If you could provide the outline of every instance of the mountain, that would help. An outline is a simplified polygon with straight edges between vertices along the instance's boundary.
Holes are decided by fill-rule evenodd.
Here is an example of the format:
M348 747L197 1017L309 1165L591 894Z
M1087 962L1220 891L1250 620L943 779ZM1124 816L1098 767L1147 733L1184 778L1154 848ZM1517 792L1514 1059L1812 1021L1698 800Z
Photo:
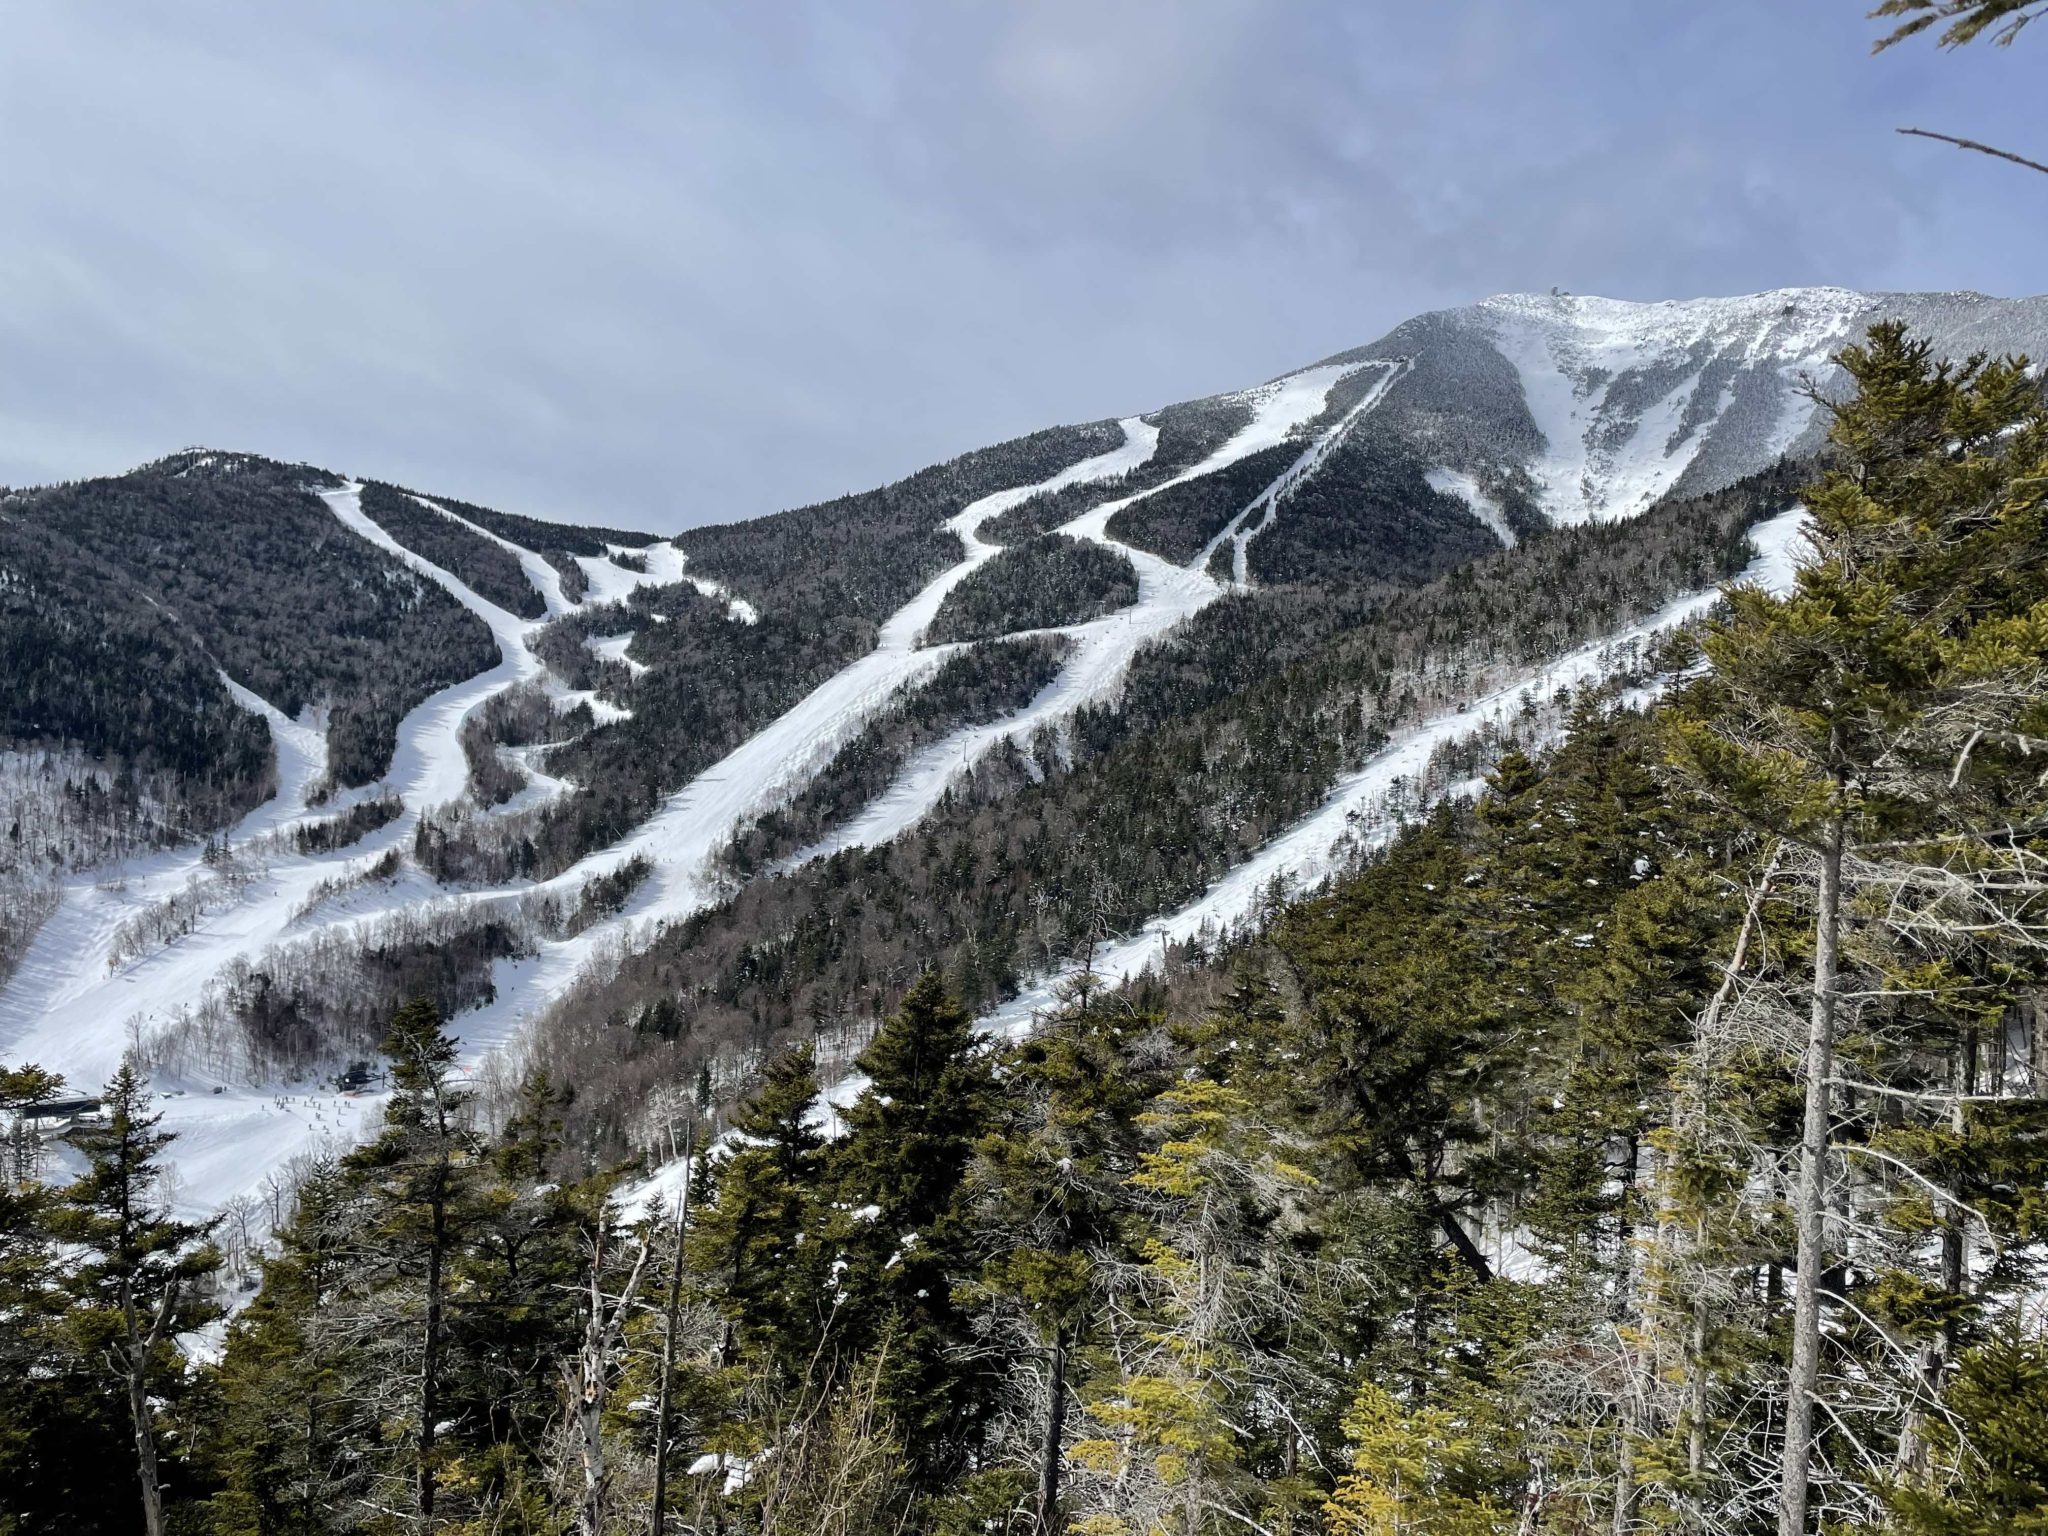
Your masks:
M1269 912L1280 891L1345 867L1437 797L1464 790L1507 746L1554 737L1589 687L1654 687L1669 666L1660 638L1740 573L1782 581L1796 545L1795 503L1840 349L1879 317L1904 318L1941 353L2048 351L2048 301L1803 289L1661 304L1522 294L1417 317L1377 341L1240 392L1027 435L854 496L663 540L613 529L564 527L308 466L197 449L110 479L0 493L0 785L0 1061L34 1060L89 1088L133 1054L167 1093L187 1203L207 1209L253 1193L312 1144L357 1134L380 1101L327 1086L338 1065L368 1053L397 1002L425 994L449 1013L473 1069L512 1043L575 1088L575 1141L592 1159L647 1150L661 1092L734 1093L772 1043L801 1032L842 1064L927 962L983 1013L1017 1016L1076 964L1129 975Z

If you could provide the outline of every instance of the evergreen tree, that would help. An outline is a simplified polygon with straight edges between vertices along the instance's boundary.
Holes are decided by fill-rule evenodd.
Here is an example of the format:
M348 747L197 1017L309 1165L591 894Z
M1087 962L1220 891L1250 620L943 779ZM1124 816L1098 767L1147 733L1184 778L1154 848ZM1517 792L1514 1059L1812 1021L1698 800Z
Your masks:
M221 1485L208 1510L218 1536L311 1536L348 1526L350 1513L368 1492L359 1448L376 1443L378 1427L358 1389L361 1366L332 1323L365 1260L358 1239L368 1221L368 1192L337 1163L325 1160L307 1171L297 1191L290 1219L276 1236L279 1251L264 1262L262 1288L230 1325L216 1381L222 1411L205 1445Z
M82 1340L66 1328L65 1257L51 1231L59 1193L37 1177L42 1163L41 1135L19 1118L23 1109L61 1092L62 1080L33 1067L0 1071L0 1109L16 1117L0 1174L0 1534L12 1536L134 1526L134 1494L126 1479L107 1476L132 1455L133 1435L122 1400L108 1390L102 1361L81 1353Z
M2037 1339L2026 1343L2000 1342L1973 1351L1963 1357L1947 1402L1954 1420L1943 1419L1933 1432L1942 1460L1939 1478L1887 1491L1901 1536L2039 1536L2048 1531L2048 1345Z
M1795 593L1780 600L1751 589L1731 593L1731 616L1704 640L1712 671L1689 690L1675 729L1676 752L1698 781L1742 819L1804 851L1795 879L1812 906L1805 965L1808 1017L1800 1076L1805 1098L1794 1209L1797 1248L1779 1521L1780 1536L1805 1536L1822 1357L1822 1277L1830 1265L1831 1144L1844 996L1917 995L1938 1011L1996 976L1995 946L2038 949L2048 935L2031 909L2042 881L2031 849L2014 834L2040 815L2038 779L2025 760L2048 721L2048 533L2042 516L2048 464L2048 412L2022 361L1938 363L1897 324L1883 324L1840 356L1856 393L1832 408L1835 462L1809 495L1817 559L1801 568ZM1843 983L1845 919L1883 950L1851 987ZM1856 918L1857 895L1868 889L1883 917Z
M423 1532L434 1528L444 1455L438 1446L448 1408L451 1273L474 1221L479 1182L476 1141L468 1122L469 1093L454 1081L457 1045L443 1030L437 1009L425 999L414 999L395 1013L381 1047L391 1062L392 1095L379 1136L347 1158L345 1166L372 1194L364 1239L380 1289L390 1287L402 1321L404 1370L413 1380L402 1412L411 1429L400 1460L410 1460L412 1517Z
M57 1238L80 1249L81 1259L67 1268L64 1281L73 1301L64 1323L83 1356L105 1359L125 1395L147 1536L162 1536L165 1526L163 1469L158 1440L158 1400L170 1394L183 1373L175 1340L219 1315L208 1294L208 1282L220 1261L208 1240L215 1224L177 1220L162 1197L163 1151L174 1138L158 1129L162 1116L149 1113L147 1082L125 1062L102 1094L106 1124L82 1126L73 1141L88 1159L88 1171L64 1190L50 1221Z
M813 1364L827 1316L817 1218L823 1139L811 1120L818 1089L813 1048L805 1044L777 1054L765 1064L759 1088L734 1116L734 1149L724 1160L705 1159L712 1182L710 1197L696 1202L699 1213L690 1236L691 1264L720 1302L729 1322L724 1358L729 1366L743 1357L765 1371L779 1389L798 1383Z
M1070 1396L1087 1384L1074 1362L1095 1340L1105 1288L1097 1266L1123 1255L1133 1234L1123 1184L1136 1172L1145 1144L1138 1119L1162 1088L1157 1018L1138 1015L1115 1000L1072 1003L1004 1056L997 1070L1001 1088L999 1117L977 1146L973 1180L981 1196L979 1216L993 1250L983 1269L983 1285L1018 1315L1036 1356L1029 1407L1037 1412L1026 1441L1034 1453L1036 1529L1050 1534L1062 1528L1061 1487Z
M855 1062L870 1082L846 1113L850 1133L828 1152L831 1187L837 1199L831 1236L837 1253L838 1350L865 1353L889 1342L878 1386L881 1403L922 1477L935 1484L958 1473L979 1436L994 1387L986 1368L969 1360L971 1322L960 1291L977 1270L967 1170L992 1108L992 1064L967 1012L951 997L936 972L919 977Z

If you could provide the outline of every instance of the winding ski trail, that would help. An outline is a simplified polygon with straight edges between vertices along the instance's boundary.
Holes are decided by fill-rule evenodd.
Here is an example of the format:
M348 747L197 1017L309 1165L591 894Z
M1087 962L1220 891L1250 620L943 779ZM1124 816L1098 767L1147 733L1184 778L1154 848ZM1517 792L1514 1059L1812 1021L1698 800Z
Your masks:
M1160 961L1168 946L1224 935L1250 917L1277 886L1292 893L1312 889L1397 833L1409 813L1427 809L1428 797L1409 794L1439 748L1509 720L1525 696L1548 697L1565 687L1578 688L1613 674L1619 662L1654 637L1707 613L1720 599L1720 587L1685 593L1648 616L1539 666L1527 668L1459 710L1435 715L1407 729L1359 769L1340 778L1318 807L1212 883L1201 896L1172 913L1163 914L1096 957L1093 969L1111 983L1133 979ZM1777 594L1789 590L1797 570L1808 514L1796 506L1756 526L1749 534L1757 554L1737 580ZM989 1029L1016 1030L1056 1003L1059 985L1079 973L1075 966L1044 977L982 1021ZM1447 793L1476 793L1480 785L1468 781Z
M358 484L324 494L336 520L448 592L491 630L499 663L422 701L402 722L391 767L377 784L314 809L305 802L324 762L325 740L240 691L237 697L272 720L281 791L232 833L235 842L266 836L270 855L237 898L203 914L179 939L133 959L110 965L113 932L124 916L182 886L201 862L193 849L127 871L125 888L101 870L72 890L0 997L0 1059L37 1061L87 1088L108 1077L131 1042L199 1003L224 971L287 943L361 939L394 913L430 917L544 893L573 899L587 880L644 857L651 869L616 916L493 969L494 1001L449 1021L471 1072L583 974L724 895L712 858L739 831L797 791L901 691L921 685L958 646L919 643L947 595L998 552L981 526L1029 498L1077 485L1114 481L1151 461L1158 444L1157 428L1130 418L1121 444L1042 481L981 497L950 520L963 556L884 622L875 645L674 795L632 832L548 881L481 890L445 890L409 866L398 877L321 896L409 842L422 814L466 795L461 723L488 699L525 682L553 683L530 644L544 623L580 607L619 601L641 585L687 582L727 601L734 621L752 622L752 608L686 569L684 553L667 543L636 551L649 565L643 574L602 558L577 556L590 588L577 604L547 561L426 499L422 504L512 551L543 597L546 616L523 621L394 538L362 512ZM1105 525L1123 507L1287 441L1324 409L1330 390L1362 364L1321 366L1245 393L1252 419L1206 458L1147 491L1106 500L1060 530L1119 550L1140 578L1137 601L1119 612L1062 630L1075 644L1058 677L1023 710L991 725L955 733L916 757L882 796L835 836L835 846L893 838L930 811L957 774L1004 738L1025 735L1117 690L1135 653L1224 594L1226 584L1111 538ZM157 1074L167 1129L176 1132L181 1207L202 1212L254 1193L292 1157L358 1136L381 1106L375 1094L349 1098L300 1084L250 1084L196 1072ZM401 815L351 847L320 856L282 852L280 834L375 793L397 797ZM599 641L598 652L625 660L629 639ZM1328 432L1304 456L1328 451Z

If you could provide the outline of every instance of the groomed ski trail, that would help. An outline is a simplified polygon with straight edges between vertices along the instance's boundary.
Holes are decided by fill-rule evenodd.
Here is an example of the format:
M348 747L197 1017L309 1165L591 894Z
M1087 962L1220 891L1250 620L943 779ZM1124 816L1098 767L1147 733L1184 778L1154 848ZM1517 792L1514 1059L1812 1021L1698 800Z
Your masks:
M1021 710L991 723L961 728L915 754L880 795L854 817L782 865L788 869L854 847L876 847L899 836L931 812L953 783L1002 742L1026 740L1042 727L1066 721L1083 706L1115 696L1135 655L1226 593L1227 587L1207 573L1208 556L1250 511L1270 504L1314 470L1357 421L1379 403L1403 367L1389 364L1387 376L1319 437L1186 567L1111 537L1106 525L1119 511L1178 485L1216 472L1254 453L1278 445L1322 411L1332 388L1367 364L1321 366L1248 392L1254 418L1198 464L1147 490L1103 503L1071 520L1057 531L1102 545L1128 558L1138 576L1139 594L1133 605L1092 621L1021 634L1067 636L1075 647L1053 682ZM980 522L1006 507L976 516L973 508L950 523L982 560L997 552L977 535Z
M1526 694L1546 698L1565 687L1579 688L1612 674L1618 657L1639 649L1645 641L1707 613L1721 599L1720 587L1685 594L1646 617L1525 673L1458 710L1434 716L1409 728L1361 768L1340 778L1317 808L1218 879L1197 900L1147 923L1138 933L1095 956L1093 971L1112 984L1134 979L1156 964L1169 946L1224 935L1245 921L1277 883L1294 893L1314 888L1396 834L1403 822L1389 811L1389 801L1425 769L1438 748L1510 719ZM1791 589L1808 520L1805 510L1797 506L1754 527L1749 536L1758 553L1737 580L1777 594ZM1075 966L1043 978L981 1021L987 1029L1013 1031L1029 1027L1033 1017L1056 1005L1059 986L1079 973ZM1477 784L1466 784L1461 792L1476 793Z

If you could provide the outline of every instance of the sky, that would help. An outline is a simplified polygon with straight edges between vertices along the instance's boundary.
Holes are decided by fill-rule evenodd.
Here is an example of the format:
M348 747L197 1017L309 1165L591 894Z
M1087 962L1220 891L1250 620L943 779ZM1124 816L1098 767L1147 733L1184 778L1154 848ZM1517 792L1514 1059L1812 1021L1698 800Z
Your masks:
M2026 294L2047 288L2048 178L1893 132L1924 126L2047 155L2048 34L1943 54L1923 39L1874 58L1860 0L1404 0L868 0L864 3L383 0L0 0L0 485L108 474L191 444L250 450L558 519L672 530L824 499L1041 426L1131 413L1252 383L1377 337L1412 314L1501 292L1552 288L1648 300L1808 284Z

